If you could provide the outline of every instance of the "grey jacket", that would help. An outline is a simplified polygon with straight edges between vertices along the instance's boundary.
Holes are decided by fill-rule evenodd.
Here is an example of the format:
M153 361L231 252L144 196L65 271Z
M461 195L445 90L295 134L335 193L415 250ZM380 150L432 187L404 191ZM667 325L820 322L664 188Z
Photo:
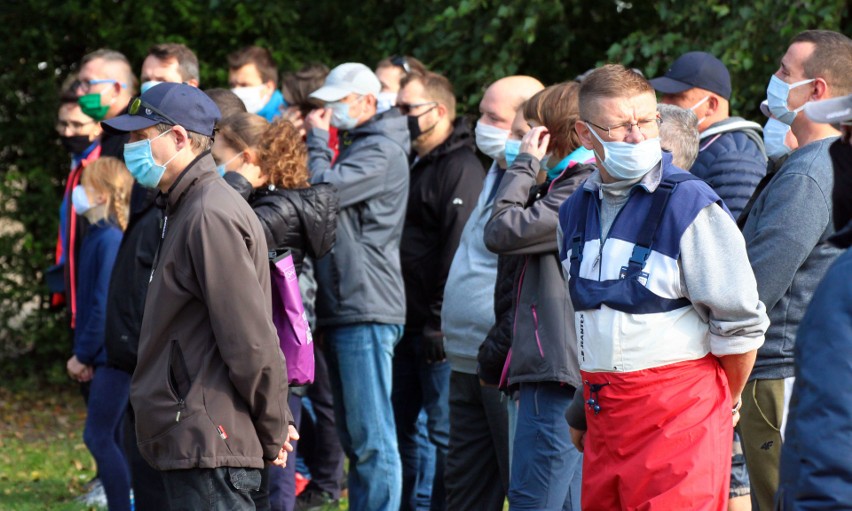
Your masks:
M308 134L309 166L312 183L330 182L338 189L339 208L336 243L330 253L316 261L316 279L319 286L317 298L317 322L319 327L371 322L403 325L406 317L405 294L401 270L399 249L409 189L408 155L410 146L406 120L397 110L392 109L349 131L340 131L340 154L332 166L333 153L328 146L328 131L315 129Z
M769 312L770 325L763 346L759 349L757 360L750 379L780 379L794 376L794 345L798 327L817 285L841 250L827 242L834 230L831 220L831 195L833 184L832 165L827 147L837 139L833 137L805 145L791 154L756 200L743 229L750 261L757 281L759 296Z
M514 321L508 379L510 385L529 382L562 382L577 387L580 381L574 320L557 246L558 211L560 206L591 174L594 169L592 165L578 165L564 172L553 181L540 199L528 205L530 191L536 184L536 177L540 168L540 161L528 154L520 154L500 183L491 217L485 229L484 240L488 249L501 255L523 255L524 259L513 295Z

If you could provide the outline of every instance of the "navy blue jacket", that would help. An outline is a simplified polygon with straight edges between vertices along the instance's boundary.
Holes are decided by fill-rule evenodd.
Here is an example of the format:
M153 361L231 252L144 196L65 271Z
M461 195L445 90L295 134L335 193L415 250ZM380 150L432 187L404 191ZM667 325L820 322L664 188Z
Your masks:
M698 157L689 171L707 182L722 199L734 217L737 218L751 196L760 180L766 173L767 160L762 139L762 128L757 124L738 117L731 117L712 125L701 134Z
M91 225L80 249L77 282L77 316L74 345L74 353L81 363L97 367L106 364L106 353L104 345L104 338L107 298L111 274L122 237L122 232L116 225L104 221Z
M846 250L829 269L818 287L799 327L795 347L795 381L781 459L779 495L783 509L810 510L852 510L852 386L852 249L852 222L830 239L832 243Z

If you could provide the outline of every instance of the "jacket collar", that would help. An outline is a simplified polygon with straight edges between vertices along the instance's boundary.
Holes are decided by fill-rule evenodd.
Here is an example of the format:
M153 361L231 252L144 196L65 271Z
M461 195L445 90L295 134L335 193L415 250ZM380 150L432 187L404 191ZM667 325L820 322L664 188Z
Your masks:
M203 179L211 179L219 176L216 172L216 166L210 151L204 151L195 158L177 177L174 182L166 193L160 193L157 198L157 205L165 209L167 214L174 212L179 206L182 200L189 192L193 186Z
M458 117L453 121L452 130L447 138L440 144L422 158L418 160L418 164L424 162L432 160L449 153L461 147L468 147L473 151L475 147L475 143L468 123L464 117Z

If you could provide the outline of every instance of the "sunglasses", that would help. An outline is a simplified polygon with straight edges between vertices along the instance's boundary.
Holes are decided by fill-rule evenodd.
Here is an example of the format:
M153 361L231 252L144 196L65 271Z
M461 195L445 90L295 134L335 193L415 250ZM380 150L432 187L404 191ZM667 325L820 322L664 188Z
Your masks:
M399 110L401 114L406 115L411 115L412 110L420 107L432 105L434 106L438 104L436 101L428 101L430 102L416 103L412 104L398 103L394 106Z
M395 55L391 57L390 62L395 66L402 68L406 74L410 74L412 72L407 60L405 56L401 55Z
M152 113L156 114L172 125L178 125L180 124L168 115L154 107L142 101L140 97L136 97L131 102L128 108L128 113L131 115L137 115L142 107L146 110L142 115L146 117Z

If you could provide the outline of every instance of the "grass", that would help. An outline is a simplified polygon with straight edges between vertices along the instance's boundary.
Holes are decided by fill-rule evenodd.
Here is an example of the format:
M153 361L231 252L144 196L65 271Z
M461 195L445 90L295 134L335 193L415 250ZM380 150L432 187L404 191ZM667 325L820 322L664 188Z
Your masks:
M95 474L96 466L83 442L82 433L85 420L85 406L77 386L70 384L66 386L12 391L0 387L0 510L5 511L40 511L47 509L59 511L93 511L97 509L74 502L75 497L84 493L86 484ZM349 508L343 498L340 507L327 510L345 510Z

